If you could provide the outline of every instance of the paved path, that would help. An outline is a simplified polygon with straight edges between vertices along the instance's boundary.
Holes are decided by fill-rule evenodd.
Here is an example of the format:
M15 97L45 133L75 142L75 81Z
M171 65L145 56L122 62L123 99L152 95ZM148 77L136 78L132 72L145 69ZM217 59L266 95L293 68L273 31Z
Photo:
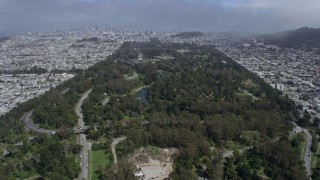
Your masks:
M112 143L111 146L112 151L114 158L114 164L117 165L117 157L116 153L115 146L122 141L123 141L128 137L122 137L118 138L114 138Z
M79 144L83 146L83 147L80 153L80 162L81 172L79 178L80 179L88 179L89 169L89 159L88 154L91 147L89 142L88 141L85 136L85 134L79 134ZM84 127L83 115L81 111L83 109L81 108L85 99L88 98L89 94L91 93L92 89L91 89L86 92L83 95L79 101L76 105L75 109L76 113L79 117L78 122L80 128L84 128L85 126Z

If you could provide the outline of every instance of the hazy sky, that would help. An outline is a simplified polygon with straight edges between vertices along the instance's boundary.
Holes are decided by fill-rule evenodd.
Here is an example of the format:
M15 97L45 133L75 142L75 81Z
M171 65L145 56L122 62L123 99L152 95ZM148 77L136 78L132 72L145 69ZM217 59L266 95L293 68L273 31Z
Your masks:
M76 27L93 26L97 25L106 26L111 24L118 26L145 29L179 29L209 31L248 32L258 33L280 31L305 26L320 27L320 0L0 0L0 34L15 33L30 31L35 31L48 30L56 28L62 28L67 29Z

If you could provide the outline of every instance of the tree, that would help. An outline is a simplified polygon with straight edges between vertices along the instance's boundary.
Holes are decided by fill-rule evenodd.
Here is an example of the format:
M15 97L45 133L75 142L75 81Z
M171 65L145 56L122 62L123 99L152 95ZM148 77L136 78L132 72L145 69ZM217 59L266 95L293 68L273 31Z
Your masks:
M310 124L311 115L305 110L304 113L303 117L301 119L300 117L297 123L299 126L304 127L311 125Z
M117 165L113 165L110 169L109 168L105 174L105 175L107 178L105 179L109 179L126 180L134 180L135 178L133 174L133 173L136 169L134 165L127 162L128 161L123 160L121 161L119 161Z
M320 126L320 119L317 117L315 117L313 121L313 126L318 127Z

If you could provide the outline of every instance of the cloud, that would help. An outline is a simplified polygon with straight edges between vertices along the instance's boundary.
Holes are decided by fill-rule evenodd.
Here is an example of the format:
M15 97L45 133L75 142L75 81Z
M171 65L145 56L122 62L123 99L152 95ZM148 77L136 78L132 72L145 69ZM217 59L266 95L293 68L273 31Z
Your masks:
M316 0L308 0L308 2L301 0L198 0L0 0L0 33L46 30L56 28L68 28L99 25L105 26L111 24L124 27L125 26L144 29L182 29L191 30L214 31L253 32L268 32L284 30L304 26L319 26L319 19L316 15L320 7L320 1Z
M320 23L320 19L318 15L320 8L320 0L310 0L306 1L302 0L280 0L282 1L276 0L250 0L244 3L239 3L236 5L240 8L244 8L248 10L263 11L267 11L275 15L281 21L289 26L295 26L293 27L302 26L312 26L319 27Z

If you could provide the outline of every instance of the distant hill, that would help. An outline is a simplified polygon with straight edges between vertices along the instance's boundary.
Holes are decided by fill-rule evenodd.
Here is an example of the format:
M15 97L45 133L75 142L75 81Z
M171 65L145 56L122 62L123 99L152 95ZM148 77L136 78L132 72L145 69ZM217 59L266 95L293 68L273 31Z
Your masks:
M182 38L189 38L201 36L204 34L200 32L192 31L194 32L185 32L177 34L172 36L174 39L175 37Z
M314 28L305 27L294 30L288 31L271 34L261 36L266 39L266 44L278 45L282 47L290 47L292 48L297 47L302 45L306 45L308 47L313 48L320 48L320 28Z
M0 37L0 42L3 42L11 38L7 37Z

